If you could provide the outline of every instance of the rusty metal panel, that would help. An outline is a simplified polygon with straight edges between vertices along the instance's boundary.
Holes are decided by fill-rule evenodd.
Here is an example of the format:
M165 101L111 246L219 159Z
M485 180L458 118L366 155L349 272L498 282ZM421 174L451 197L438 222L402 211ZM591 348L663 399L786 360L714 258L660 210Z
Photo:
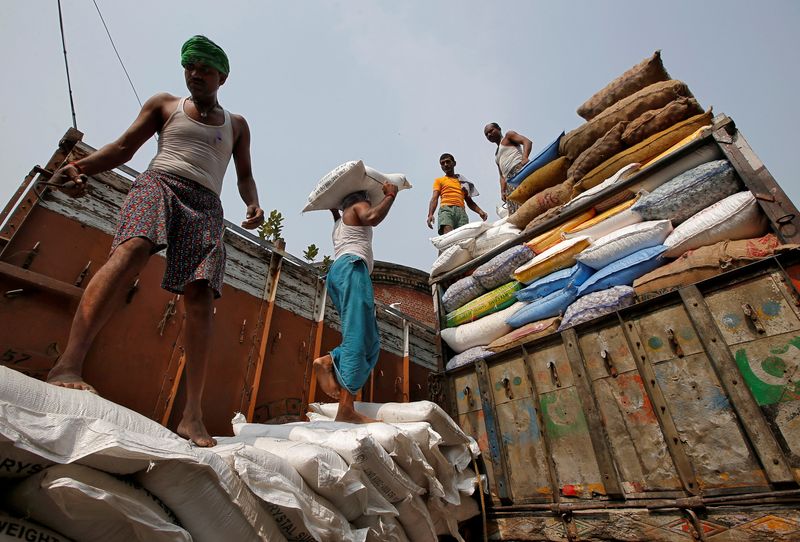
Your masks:
M795 332L738 345L734 352L734 358L744 380L760 408L795 472L795 477L800 479L800 334Z
M565 542L570 541L562 520L558 517L543 513L535 514L529 513L517 516L492 518L488 522L487 528L489 535L489 540L506 541Z
M312 322L302 318L276 305L273 309L272 322L265 352L264 368L257 394L257 401L252 420L257 423L279 423L287 421L299 421L305 413L301 409L303 390L307 388L307 384L304 380L306 355Z
M674 305L652 311L631 321L634 327L649 360L653 364L666 360L695 354L703 351L703 347L689 318L682 306Z
M525 502L548 501L553 499L552 482L549 475L548 456L539 425L539 416L533 400L524 359L519 356L495 364L489 367L489 380L494 389L494 394L501 439L508 466L510 489L515 503Z
M624 333L617 323L584 332L578 339L588 372L594 379L592 383L603 425L606 431L623 490L629 498L644 496L657 492L681 493L681 484L651 402L633 358L628 348Z
M687 542L700 539L692 522L678 510L647 510L643 508L638 509L581 511L575 512L572 517L572 522L575 526L576 536L573 540L603 540L649 542L655 541L664 542Z
M564 345L560 342L547 344L533 352L529 352L527 359L537 395L543 421L543 429L549 444L549 450L558 482L557 486L561 495L569 497L591 498L597 495L605 495L606 492L595 456L589 427L574 380Z
M786 286L780 279L782 275L777 273L759 277L707 294L705 300L719 329L724 337L726 344L733 345L766 337L800 330L800 322L787 297Z
M748 506L750 507L737 506L713 508L697 513L703 526L707 539L712 542L787 542L800 540L800 510L794 506L779 506L773 505L762 507Z
M710 366L705 354L699 353L654 365L658 385L663 392L678 432L679 438L691 460L701 490L736 490L740 488L768 488L764 473L746 442L731 406L719 381Z

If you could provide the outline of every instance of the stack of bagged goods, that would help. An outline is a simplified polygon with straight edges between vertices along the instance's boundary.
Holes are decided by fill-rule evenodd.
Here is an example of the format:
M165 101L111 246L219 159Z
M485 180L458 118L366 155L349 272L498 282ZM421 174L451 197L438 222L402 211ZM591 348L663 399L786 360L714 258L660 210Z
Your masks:
M0 452L5 462L14 462L13 479L0 470L0 507L11 515L35 522L67 539L107 541L188 540L285 540L266 503L256 498L226 461L209 449L197 448L159 424L132 411L85 391L59 388L28 377L5 367L0 367Z
M651 161L679 143L686 144L699 130L711 124L712 112L705 112L684 83L670 78L657 51L603 88L578 108L578 112L587 122L575 129L560 136L513 179L519 184L509 198L522 205L509 219L509 223L527 231L541 223L549 212L569 204L576 196L605 182L604 188L636 172L636 168ZM683 170L672 172L672 177L700 163L686 165Z
M367 540L436 540L439 534L449 534L460 540L456 523L480 513L473 495L477 480L471 466L478 451L477 445L434 403L424 401L413 403L355 403L356 411L382 422L363 424L351 424L334 421L338 404L310 404L308 416L311 421L278 425L249 424L240 414L232 420L235 437L222 439L222 446L231 449L235 456L245 453L254 457L264 453L285 457L298 471L309 489L328 496L317 504L326 503L355 527L366 528ZM273 473L268 472L261 476L248 475L248 479L264 478L261 491L274 491L274 484L265 478ZM351 534L339 539L352 540Z
M308 197L303 212L318 210L340 209L341 202L346 196L354 192L365 191L373 204L383 199L382 185L387 182L396 185L399 190L410 189L412 186L403 173L384 174L364 164L362 160L357 161L350 161L340 165L322 177Z
M481 268L450 286L443 297L447 326L440 335L455 353L446 366L450 370L628 306L635 302L636 295L678 287L719 273L730 267L769 256L792 246L779 244L775 236L765 236L768 224L752 193L746 190L731 164L725 159L713 159L682 170L701 156L715 158L715 153L692 152L679 168L667 168L678 174L665 179L661 170L656 173L660 178L654 183L646 168L640 178L650 189L614 205L613 198L569 218L528 242L507 251L503 255L525 254L526 261L513 269L509 266L497 266L498 274L486 287L480 282ZM639 164L630 164L609 179L611 187L627 171L643 171ZM598 185L575 199L589 201L604 186Z
M504 243L516 239L520 233L520 229L509 223L505 217L491 224L483 222L472 222L429 240L439 252L439 255L432 265L430 276L434 277L463 265L493 250Z
M16 539L139 541L297 540L302 541L431 541L440 533L459 537L456 523L480 513L473 495L478 480L471 467L478 448L438 406L428 402L384 405L357 404L357 408L388 422L363 425L340 424L327 419L336 415L336 405L320 405L313 415L320 421L270 426L247 424L241 414L234 419L234 437L219 437L215 448L197 448L154 421L85 391L54 387L0 366L0 522L13 527Z
M521 284L512 276L515 269L535 257L535 253L526 244L509 248L475 269L472 274L457 281L448 287L442 297L442 306L446 314L445 318L447 328L442 330L441 336L456 353L463 355L450 361L447 368L451 369L473 360L473 355L481 355L486 353L480 347L488 346L491 342L509 331L505 319L519 308L520 304L516 303L515 292L521 288Z

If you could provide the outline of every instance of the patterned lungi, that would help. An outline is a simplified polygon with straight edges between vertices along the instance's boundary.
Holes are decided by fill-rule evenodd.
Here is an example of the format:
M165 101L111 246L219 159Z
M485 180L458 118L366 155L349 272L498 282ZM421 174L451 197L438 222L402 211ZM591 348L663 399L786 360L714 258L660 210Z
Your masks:
M521 204L507 198L519 185L519 183L512 185L507 182L505 192L506 200L504 204L508 211L509 216L516 212L520 208ZM518 163L508 172L507 181L514 178L524 166ZM521 182L523 179L519 179Z
M112 246L111 253L121 244L132 238L139 237L147 239L153 243L152 254L166 248L166 268L162 283L163 288L174 293L182 294L186 285L197 280L207 280L216 298L220 297L223 282L225 259L223 210L220 199L215 193L195 182L175 175L153 170L147 170L139 175L133 183L121 210L120 219Z
M344 254L335 260L328 273L326 285L330 298L340 315L342 343L331 352L337 380L344 389L354 395L362 388L376 364L380 353L380 344L376 318L372 285L367 265L363 259L351 254Z

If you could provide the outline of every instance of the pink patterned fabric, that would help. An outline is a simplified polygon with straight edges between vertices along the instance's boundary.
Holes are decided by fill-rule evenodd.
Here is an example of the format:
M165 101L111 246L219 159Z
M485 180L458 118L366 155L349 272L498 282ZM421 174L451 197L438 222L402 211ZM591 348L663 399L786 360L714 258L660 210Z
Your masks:
M162 283L162 288L175 293L182 294L186 285L197 280L207 280L217 299L221 294L225 263L225 251L223 236L225 229L221 201L215 193L188 179L154 170L147 170L136 178L123 205L111 252L127 240L137 237L145 238L153 243L153 254L166 248L166 268Z

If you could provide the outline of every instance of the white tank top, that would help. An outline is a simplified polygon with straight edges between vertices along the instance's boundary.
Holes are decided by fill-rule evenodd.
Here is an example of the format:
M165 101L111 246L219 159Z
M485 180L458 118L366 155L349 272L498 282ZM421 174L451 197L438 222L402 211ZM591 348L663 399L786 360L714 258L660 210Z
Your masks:
M508 174L516 164L522 161L522 155L519 147L511 145L512 146L500 144L496 152L496 161L504 178L509 176Z
M343 220L340 219L335 222L332 235L334 250L334 260L345 254L352 254L361 257L366 263L370 274L372 273L373 267L373 253L372 248L373 226L352 226L344 224Z
M185 98L181 98L177 107L163 127L158 142L158 152L149 164L149 168L180 176L194 181L220 195L224 176L232 154L233 146L233 134L232 123L228 111L223 109L225 122L219 126L206 125L191 118L184 111Z

